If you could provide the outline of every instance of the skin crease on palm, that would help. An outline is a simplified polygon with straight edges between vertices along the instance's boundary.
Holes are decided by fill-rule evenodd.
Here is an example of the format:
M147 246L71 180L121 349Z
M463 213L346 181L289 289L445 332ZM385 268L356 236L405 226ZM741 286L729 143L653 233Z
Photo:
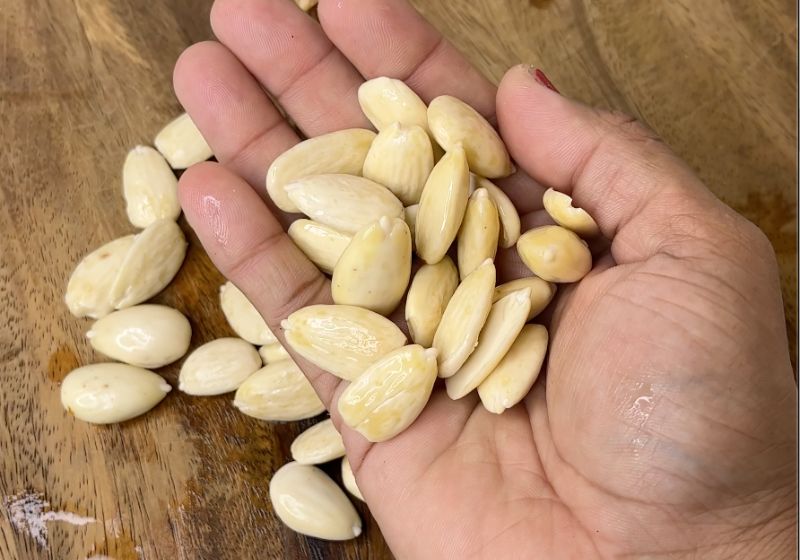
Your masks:
M320 0L318 24L286 0L216 0L210 18L217 41L194 44L179 57L174 76L176 93L211 145L220 163L200 163L183 174L179 192L186 217L217 267L246 293L280 336L279 322L299 306L330 301L329 283L282 232L289 218L269 210L263 182L270 162L300 139L263 91L270 92L305 136L369 124L360 112L355 92L364 79L385 75L404 79L426 102L443 93L461 97L497 124L520 172L501 183L523 214L523 230L542 222L541 184L568 193L595 217L610 244L596 259L594 271L578 285L562 286L547 321L552 338L546 370L525 402L498 416L484 411L474 393L454 403L438 385L426 410L409 429L389 442L372 445L340 422L333 405L344 384L299 359L343 434L358 484L396 557L405 559L480 558L788 558L794 556L796 393L789 357L776 264L771 246L759 230L721 203L655 135L629 118L588 108L539 84L526 65L510 69L497 90L403 0ZM498 256L499 282L526 274L511 250Z

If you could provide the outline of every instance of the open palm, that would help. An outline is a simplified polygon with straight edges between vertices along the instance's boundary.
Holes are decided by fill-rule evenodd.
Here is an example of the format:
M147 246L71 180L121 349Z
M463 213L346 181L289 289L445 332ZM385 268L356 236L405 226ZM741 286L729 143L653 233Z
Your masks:
M790 555L794 508L794 429L791 415L797 398L789 362L774 256L764 236L722 204L650 133L629 119L584 108L549 89L526 67L512 69L497 90L403 0L320 0L320 25L297 9L291 0L216 0L211 23L219 41L194 45L181 56L175 71L175 91L213 148L220 164L198 164L181 177L181 200L188 219L216 265L250 297L280 337L279 322L298 307L330 300L329 283L282 232L291 218L269 209L263 184L270 161L301 139L265 93L266 89L306 137L368 124L358 106L355 92L364 79L385 75L405 80L426 102L440 94L455 94L497 122L518 166L539 182L521 173L502 184L523 215L523 228L541 222L541 183L569 193L595 217L612 246L597 258L595 270L581 284L561 289L549 323L551 343L546 372L524 403L497 417L483 410L474 394L454 402L438 387L425 411L409 430L387 443L372 445L340 423L334 405L344 383L298 359L342 431L359 485L394 552L399 558L432 558L755 557ZM498 256L500 281L524 274L512 250Z

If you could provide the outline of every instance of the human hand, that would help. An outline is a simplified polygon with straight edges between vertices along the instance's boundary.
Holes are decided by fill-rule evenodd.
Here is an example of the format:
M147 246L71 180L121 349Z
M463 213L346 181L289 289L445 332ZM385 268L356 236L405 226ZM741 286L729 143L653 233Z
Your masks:
M568 193L595 217L611 247L596 258L595 270L579 284L560 288L549 324L551 343L546 371L524 403L499 416L485 412L474 394L452 402L438 386L426 410L410 428L389 442L372 445L340 422L334 405L344 383L298 359L341 430L358 483L390 546L399 558L427 558L758 557L789 557L793 552L795 511L794 410L796 401L774 255L763 234L712 196L691 171L648 131L630 119L586 108L543 86L526 67L513 68L496 90L402 0L321 0L319 26L287 0L217 0L212 11L212 26L220 42L195 44L182 55L175 70L176 94L210 143L221 164L200 163L183 174L179 191L186 216L217 267L243 290L281 338L280 321L296 308L330 300L329 283L282 232L289 218L265 206L264 176L271 161L300 139L263 92L270 91L306 136L369 124L359 110L355 92L364 78L386 75L403 79L427 101L445 92L461 98L497 122L516 164L537 182L520 173L502 183L523 216L523 229L542 222L540 183ZM501 282L522 274L513 250L497 256Z

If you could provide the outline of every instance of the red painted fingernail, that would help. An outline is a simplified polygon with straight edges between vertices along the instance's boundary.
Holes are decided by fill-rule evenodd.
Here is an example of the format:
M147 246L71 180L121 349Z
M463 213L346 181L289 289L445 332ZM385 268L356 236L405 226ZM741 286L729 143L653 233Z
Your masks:
M544 73L543 71L537 68L533 68L531 73L535 80L540 84L557 93L561 93L558 90Z

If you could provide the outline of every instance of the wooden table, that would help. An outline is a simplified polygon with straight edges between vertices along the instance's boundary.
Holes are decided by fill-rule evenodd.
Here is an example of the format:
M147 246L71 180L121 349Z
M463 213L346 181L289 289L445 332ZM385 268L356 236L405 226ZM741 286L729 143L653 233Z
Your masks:
M265 424L241 415L230 405L231 396L199 400L174 393L153 413L124 425L98 428L68 418L59 404L59 381L75 366L97 360L83 335L90 322L71 318L61 300L71 268L85 253L109 239L130 232L121 199L120 167L129 147L151 141L155 132L180 110L170 86L172 65L184 46L210 36L207 16L211 1L138 2L131 0L74 0L70 2L8 0L0 16L2 43L0 200L0 450L0 559L45 558L72 560L105 554L116 559L389 558L390 554L365 506L366 535L353 543L331 544L305 539L283 528L274 516L266 494L270 474L287 460L289 442L307 423ZM759 224L771 238L781 265L790 338L796 337L796 148L795 77L797 32L793 1L781 0L711 2L644 0L415 0L415 4L495 81L509 65L521 62L537 63L565 95L635 114L661 134L727 203ZM217 288L223 280L194 239L188 260L173 286L157 298L194 318L194 345L230 333L217 306ZM168 367L163 374L174 382L178 368Z

